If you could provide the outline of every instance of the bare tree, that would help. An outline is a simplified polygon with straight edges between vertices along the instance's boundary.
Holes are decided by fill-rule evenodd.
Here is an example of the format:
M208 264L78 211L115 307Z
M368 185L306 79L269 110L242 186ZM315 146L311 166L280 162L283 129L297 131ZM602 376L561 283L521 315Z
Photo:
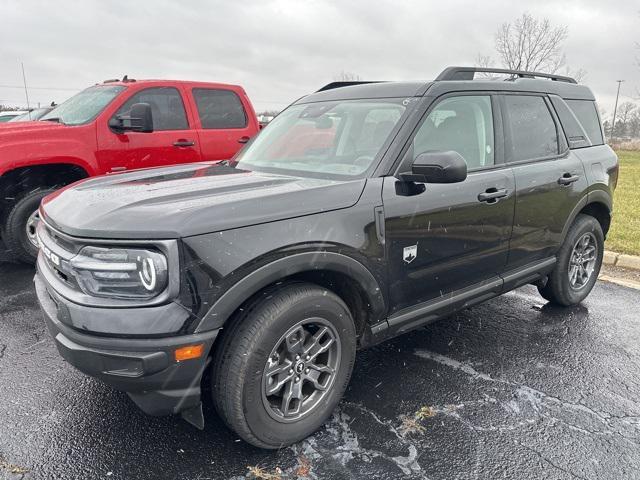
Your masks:
M611 126L611 122L608 120L604 120L603 123L603 127L605 135L605 137L609 139L612 138Z
M501 25L496 35L495 41L496 49L504 64L510 69L535 71L544 70L555 74L566 62L566 58L562 51L562 43L566 40L568 33L568 26L553 27L547 17L540 20L525 12L523 15L512 23L507 22Z
M361 77L357 74L355 73L342 70L339 74L335 75L334 76L334 80L337 81L360 81Z
M579 68L575 70L571 69L570 67L566 67L563 73L563 75L574 78L578 83L582 83L586 80L587 76L587 72L585 69Z
M573 70L566 66L566 57L563 51L563 44L569 34L567 25L553 26L547 18L538 19L525 12L521 17L512 22L503 23L498 29L495 35L495 48L499 58L499 63L504 68L515 70L540 71L552 73L558 73L564 68L564 74L574 77L578 81L584 80L586 73L584 69ZM476 60L476 65L480 67L493 67L494 61L490 56L479 54Z
M627 130L627 135L633 138L640 138L640 109L635 109L631 114L628 125Z
M495 67L493 59L490 56L481 54L479 53L476 58L475 65L476 67L485 68L493 68ZM478 76L486 78L494 78L497 76L490 73L482 72L477 74Z
M492 58L490 56L479 53L476 58L475 65L475 66L483 68L490 68L494 67L494 62Z
M621 104L618 108L619 116L616 122L614 129L613 136L617 137L621 137L629 135L629 122L632 117L633 112L636 110L637 106L632 102L628 101Z

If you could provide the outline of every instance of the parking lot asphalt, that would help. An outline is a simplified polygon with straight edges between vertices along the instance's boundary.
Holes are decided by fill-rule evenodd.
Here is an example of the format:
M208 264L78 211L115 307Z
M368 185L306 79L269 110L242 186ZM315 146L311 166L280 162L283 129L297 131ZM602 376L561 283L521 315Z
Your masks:
M150 418L141 413L125 395L79 373L62 360L46 330L34 296L32 267L0 262L0 478L214 479L267 478L369 479L373 478L484 479L617 479L640 478L640 291L600 282L582 306L563 310L546 304L533 287L525 287L465 311L450 318L359 353L350 388L340 406L326 426L309 439L274 453L247 446L222 425L208 401L205 410L207 424L201 432L176 417Z

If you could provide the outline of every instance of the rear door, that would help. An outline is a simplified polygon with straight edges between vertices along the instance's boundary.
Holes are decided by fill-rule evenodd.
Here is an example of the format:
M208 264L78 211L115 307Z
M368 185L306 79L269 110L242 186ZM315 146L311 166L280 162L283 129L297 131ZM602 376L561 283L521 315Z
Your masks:
M191 89L196 114L196 127L200 143L201 154L204 160L221 160L230 159L257 131L257 119L251 118L248 113L252 109L246 108L241 97L232 90L220 88L208 88L199 87Z
M550 102L546 95L515 93L501 95L501 102L506 136L505 145L505 159L513 168L516 184L516 206L508 269L514 269L552 257L560 246L564 227L571 213L585 193L587 182L582 162L568 147L566 139Z
M465 181L453 184L416 184L400 181L394 177L385 177L383 191L386 242L389 267L391 314L428 301L444 298L467 287L485 284L498 291L503 283L499 277L506 265L514 210L515 190L513 174L510 168L500 164L499 154L502 140L501 125L495 113L499 108L492 94L474 93L469 95L457 93L439 100L422 121L409 145L405 159L413 159L422 152L454 150L461 154L467 162L469 173Z
M98 138L99 145L115 145L108 154L101 157L110 163L105 170L115 172L119 171L199 161L201 159L195 129L190 126L182 95L178 89L173 87L150 87L139 91L126 100L113 116L128 115L133 103L148 103L151 107L154 129L152 133L130 132L117 132L106 128L98 130L98 136L110 136L114 138Z

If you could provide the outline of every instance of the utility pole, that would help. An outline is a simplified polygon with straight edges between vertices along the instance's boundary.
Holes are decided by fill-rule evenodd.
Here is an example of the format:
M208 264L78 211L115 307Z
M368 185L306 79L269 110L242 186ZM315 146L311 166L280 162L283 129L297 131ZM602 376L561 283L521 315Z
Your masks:
M614 135L617 109L619 96L621 85L621 83L625 81L623 80L617 80L618 85L616 98L615 103L611 130L610 139L612 139Z
M28 93L24 68L24 64L21 62L22 71L23 81L26 99L27 105L27 111L30 111L30 109ZM30 113L29 115L29 120L30 118Z

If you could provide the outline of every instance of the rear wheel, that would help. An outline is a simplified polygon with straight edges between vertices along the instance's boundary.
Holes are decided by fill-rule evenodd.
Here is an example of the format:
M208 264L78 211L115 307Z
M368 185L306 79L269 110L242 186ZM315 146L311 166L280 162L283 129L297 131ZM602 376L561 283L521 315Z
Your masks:
M224 333L214 359L213 394L216 408L229 427L247 442L262 448L275 449L303 439L321 427L337 405L348 384L355 359L356 337L354 323L347 307L335 294L315 285L298 283L288 285L261 297L246 309Z
M543 287L538 287L540 294L546 299L554 303L564 306L576 305L586 298L595 284L601 267L604 249L604 235L600 223L591 216L580 214L570 228L563 244L558 253L556 266L549 276L547 284Z
M18 259L24 262L34 264L37 257L38 247L36 233L37 226L40 220L38 210L41 200L55 190L53 189L39 189L27 193L21 196L11 208L7 216L3 230L3 240L8 250Z

